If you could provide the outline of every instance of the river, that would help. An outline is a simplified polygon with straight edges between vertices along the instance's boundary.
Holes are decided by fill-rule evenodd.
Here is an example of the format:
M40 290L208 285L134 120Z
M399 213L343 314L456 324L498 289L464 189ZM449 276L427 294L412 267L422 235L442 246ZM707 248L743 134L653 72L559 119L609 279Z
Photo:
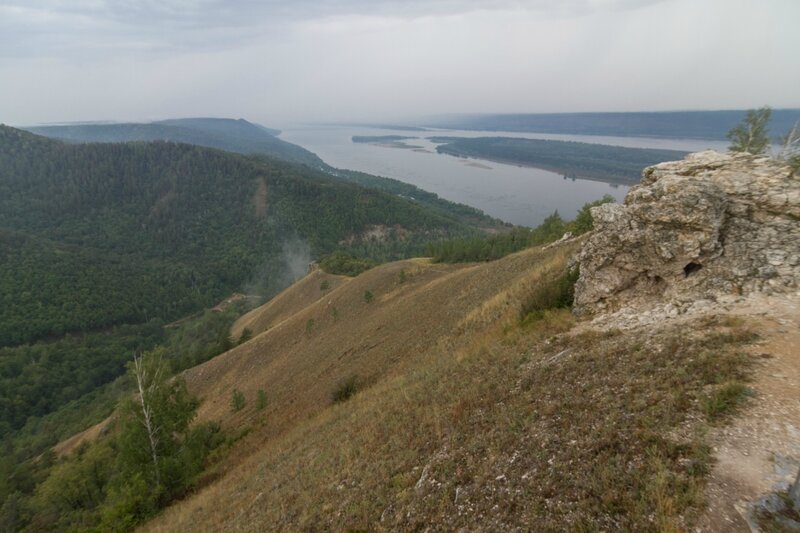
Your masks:
M663 139L539 134L451 130L427 130L422 132L361 127L312 125L292 127L283 130L279 138L301 146L315 153L329 165L397 179L437 194L443 198L475 207L494 217L519 225L535 226L556 210L566 218L572 218L582 205L609 194L621 202L629 187L581 179L567 179L553 172L477 159L463 159L435 152L435 144L425 138L437 135L470 137L499 136L577 141L640 148L656 148L695 151L711 148L725 151L727 142L684 139ZM398 135L418 138L404 141L418 149L408 149L351 142L354 135Z

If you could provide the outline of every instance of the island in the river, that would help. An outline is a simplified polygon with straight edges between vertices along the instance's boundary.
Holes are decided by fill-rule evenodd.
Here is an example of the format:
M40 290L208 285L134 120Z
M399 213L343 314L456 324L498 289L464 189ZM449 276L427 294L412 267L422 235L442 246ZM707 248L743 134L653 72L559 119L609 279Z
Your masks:
M639 182L642 168L662 162L682 159L687 152L673 150L633 148L577 142L503 137L484 137L474 138L452 137L431 137L430 140L438 144L436 152L462 157L482 159L508 164L534 167L558 173L567 178L579 178L623 185L632 185Z
M362 143L391 148L410 149L417 151L425 150L421 146L413 145L406 143L405 140L416 139L419 137L413 137L397 135L382 135L378 136L352 136L352 142L357 143Z

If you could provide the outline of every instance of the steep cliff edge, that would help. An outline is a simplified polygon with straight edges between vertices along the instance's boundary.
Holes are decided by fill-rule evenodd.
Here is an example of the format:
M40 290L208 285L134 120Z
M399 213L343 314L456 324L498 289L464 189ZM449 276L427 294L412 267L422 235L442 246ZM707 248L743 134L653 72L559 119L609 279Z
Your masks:
M724 154L708 151L689 155L685 160L664 163L645 169L641 183L630 190L623 205L608 204L592 209L596 230L580 254L581 274L576 287L576 313L587 315L631 309L654 308L655 315L675 316L693 307L702 307L721 299L725 301L753 293L783 293L796 290L800 276L800 176L794 175L789 167L775 160L743 154Z
M757 332L760 341L742 349L754 364L748 387L752 398L730 426L712 429L709 436L715 463L705 490L706 511L696 524L698 531L748 531L793 530L800 527L798 512L800 489L800 365L800 177L779 161L747 154L722 154L711 151L691 154L684 160L664 163L645 169L641 183L630 190L623 205L608 204L592 209L595 230L579 254L581 274L575 289L575 313L593 318L584 327L654 331L666 323L673 323L688 333L701 318L721 314L738 316Z

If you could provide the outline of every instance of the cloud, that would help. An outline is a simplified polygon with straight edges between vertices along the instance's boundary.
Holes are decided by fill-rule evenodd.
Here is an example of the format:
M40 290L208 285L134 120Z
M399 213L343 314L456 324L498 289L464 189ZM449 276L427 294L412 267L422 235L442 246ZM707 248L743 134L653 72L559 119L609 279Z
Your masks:
M534 11L561 16L577 16L604 10L622 10L637 9L663 0L527 0L188 0L8 0L0 4L0 54L9 57L32 57L41 55L67 57L71 54L82 53L95 57L110 50L163 52L184 49L219 49L253 41L267 32L282 28L291 23L359 16L381 18L410 19L433 16L450 16L479 11Z
M566 0L562 1L392 0L265 0L81 0L0 0L0 121L19 124L75 120L137 120L204 115L243 117L278 126L294 121L398 119L440 113L647 110L800 106L796 89L800 84L800 71L794 67L800 36L791 22L800 19L800 3L795 0Z

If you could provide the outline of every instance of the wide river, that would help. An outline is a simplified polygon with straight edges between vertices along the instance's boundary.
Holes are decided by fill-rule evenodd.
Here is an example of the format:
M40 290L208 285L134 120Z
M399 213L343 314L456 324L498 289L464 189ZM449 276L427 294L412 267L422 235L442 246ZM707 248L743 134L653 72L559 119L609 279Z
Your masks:
M549 171L476 159L463 159L435 152L435 145L425 138L437 135L472 137L499 136L577 141L639 148L657 148L694 151L709 149L726 150L727 142L684 139L663 139L518 133L450 130L427 130L423 132L344 126L314 126L291 127L282 131L280 137L314 152L329 165L397 179L437 194L445 199L475 207L494 217L519 225L535 226L555 210L570 219L583 204L609 194L619 202L625 197L628 187L581 179L573 180ZM406 149L351 142L354 135L398 135L417 138L404 141L417 149Z

